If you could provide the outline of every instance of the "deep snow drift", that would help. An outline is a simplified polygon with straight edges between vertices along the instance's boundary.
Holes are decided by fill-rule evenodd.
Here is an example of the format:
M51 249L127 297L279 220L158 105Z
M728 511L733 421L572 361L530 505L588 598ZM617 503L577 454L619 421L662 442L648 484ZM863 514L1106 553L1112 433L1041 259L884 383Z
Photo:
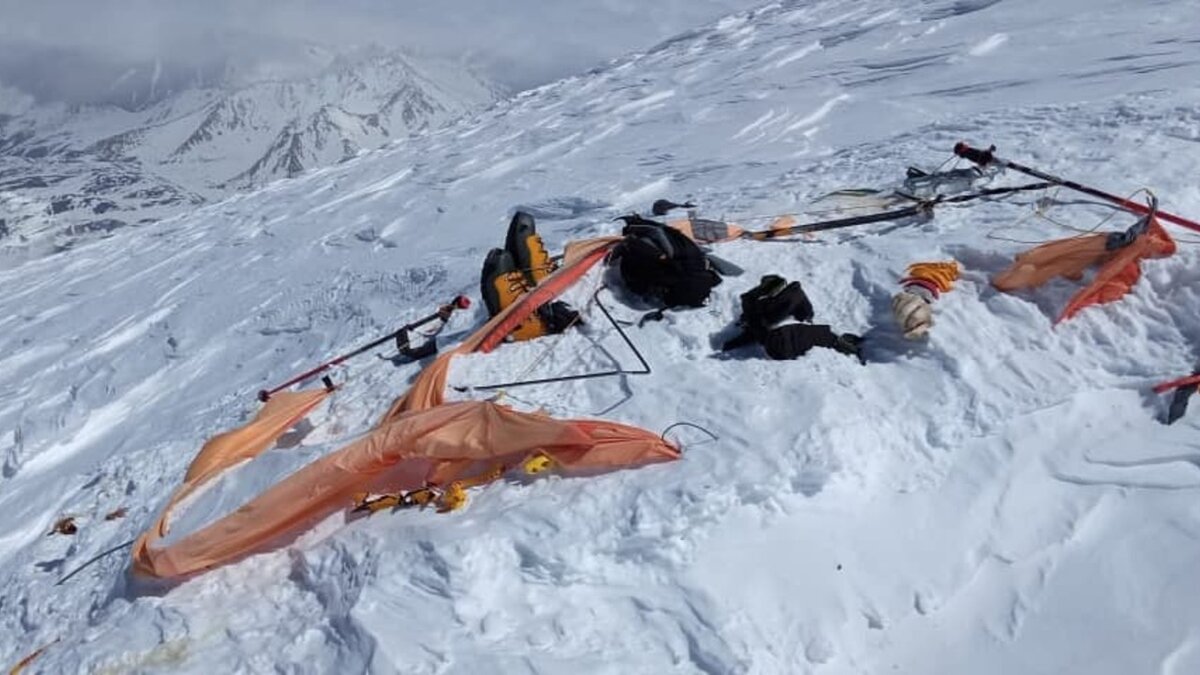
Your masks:
M150 523L204 438L242 422L258 407L253 392L426 313L458 292L477 296L479 267L517 206L533 212L550 245L617 229L611 218L664 196L698 200L708 215L744 218L805 209L810 199L835 188L894 186L908 163L937 166L956 140L998 144L1005 155L1124 194L1148 185L1172 212L1199 215L1200 43L1191 35L1196 9L1183 0L1139 8L1120 2L825 2L768 5L682 37L602 71L541 88L436 133L169 221L1 273L0 424L6 442L0 491L0 664L60 638L31 667L46 672L914 672L1197 672L1200 668L1200 595L1189 577L1200 559L1196 415L1165 428L1150 383L1192 370L1198 317L1195 237L1174 228L1181 252L1147 264L1131 296L1051 329L1051 321L1077 286L1064 282L1015 296L994 292L986 280L1032 243L1071 233L1033 213L1031 196L940 211L929 223L867 227L796 243L725 243L717 252L748 270L718 287L708 305L631 331L655 370L652 375L508 390L504 401L569 417L600 416L657 430L681 420L704 425L720 438L676 428L683 461L594 477L504 481L475 491L465 511L382 514L345 525L334 517L294 546L218 570L168 590L129 583L127 556L111 556L56 588L58 577L99 551L129 539ZM869 336L868 365L822 350L790 363L716 356L713 345L736 315L737 295L770 271L803 281L821 322ZM299 445L271 452L239 473L242 496L369 426L418 371L367 355L335 376L346 384ZM584 330L456 361L450 383L465 385L634 364L612 330L597 319ZM906 344L891 324L888 302L907 263L953 257L966 267L962 281L938 303L930 342ZM1049 214L1072 227L1092 228L1106 211L1060 206ZM484 320L481 308L455 317L442 339L447 344ZM45 535L61 515L77 515L78 535ZM585 278L570 299L582 307L600 276ZM642 310L609 301L624 319Z

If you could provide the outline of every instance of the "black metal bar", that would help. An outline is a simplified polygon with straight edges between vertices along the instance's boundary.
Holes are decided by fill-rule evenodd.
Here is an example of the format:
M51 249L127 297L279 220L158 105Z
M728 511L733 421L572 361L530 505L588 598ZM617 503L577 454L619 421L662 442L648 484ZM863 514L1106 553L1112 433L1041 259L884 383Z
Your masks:
M981 189L969 194L949 196L936 199L936 203L958 203L999 195L1025 191L1034 191L1048 189L1056 184L1045 182L1027 184L1023 185Z
M780 229L754 231L748 232L744 235L748 238L761 241L779 237L841 228L853 226L901 219L926 214L931 210L934 202L930 201L923 201L914 205L901 209L862 216L858 216L804 224Z
M605 287L603 286L593 294L593 299L602 312L640 362L642 369L637 371L620 369L600 372L516 381L470 387L454 386L456 391L505 389L520 386L544 384L622 375L642 375L651 373L651 367L618 323L599 299L599 294Z
M62 584L80 572L96 562L113 553L130 546L135 543L136 539L131 540L110 548L94 556L58 580L55 584L57 586Z
M969 194L922 199L899 192L895 194L914 200L916 204L901 209L873 214L802 224L786 228L745 232L743 236L755 240L764 240L793 235L889 221L928 214L939 204L967 202L976 199L1022 191L1042 190L1053 186L1053 183L1035 183L1026 185L981 189Z

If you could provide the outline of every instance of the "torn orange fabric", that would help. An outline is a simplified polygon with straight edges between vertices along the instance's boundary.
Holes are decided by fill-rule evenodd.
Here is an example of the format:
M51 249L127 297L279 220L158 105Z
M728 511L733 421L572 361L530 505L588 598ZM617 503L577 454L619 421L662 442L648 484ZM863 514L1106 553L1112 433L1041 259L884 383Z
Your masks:
M134 552L134 570L141 574L162 578L183 578L289 542L324 518L352 506L355 493L405 491L469 478L495 467L513 468L536 452L546 454L565 469L610 469L678 459L678 451L652 432L607 421L561 421L539 414L519 412L487 401L464 401L444 404L431 409L400 414L352 444L307 465L230 514L166 547L155 546L166 531L149 531L140 538Z
M213 437L206 442L189 466L182 483L171 496L155 524L138 538L134 545L135 560L140 548L144 547L152 533L157 537L165 536L168 528L168 518L173 507L210 479L239 463L257 456L273 445L279 438L320 404L331 392L325 389L299 392L281 392L268 401L249 424Z
M325 400L331 392L325 389L296 392L280 392L267 401L252 421L244 426L217 435L207 441L190 464L182 483L171 496L156 522L135 541L132 551L136 570L139 557L144 557L150 543L165 536L169 529L169 517L176 505L208 481L240 462L252 459L268 449L285 433Z
M1054 278L1061 277L1076 281L1081 279L1087 269L1095 265L1101 266L1088 286L1075 294L1054 323L1070 319L1085 307L1116 301L1128 293L1140 277L1139 263L1143 259L1168 257L1176 251L1176 244L1156 218L1152 217L1146 231L1126 246L1113 250L1106 250L1107 234L1096 234L1060 240L1041 245L1018 255L1013 265L993 278L992 283L997 289L1006 292L1043 285Z
M230 514L164 547L161 540L169 533L169 516L181 500L237 463L258 456L332 393L322 390L275 393L249 424L214 437L203 447L156 523L139 537L133 548L134 572L151 577L180 579L290 542L313 525L340 510L352 508L355 495L365 492L398 492L474 478L519 465L535 453L545 454L566 471L610 469L678 459L678 450L653 433L635 427L599 420L560 421L541 414L523 413L489 402L442 402L449 359L460 352L487 351L498 345L516 323L567 289L606 255L619 238L608 237L568 245L563 266L530 293L489 321L454 350L441 355L420 374L411 389L394 404L373 430L358 440L298 470Z

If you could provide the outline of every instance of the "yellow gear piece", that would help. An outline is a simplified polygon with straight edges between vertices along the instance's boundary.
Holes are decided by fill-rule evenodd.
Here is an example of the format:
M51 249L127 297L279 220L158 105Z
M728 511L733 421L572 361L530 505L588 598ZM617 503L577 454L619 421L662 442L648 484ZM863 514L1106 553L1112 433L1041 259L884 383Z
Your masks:
M463 507L466 503L468 498L466 490L460 482L456 481L448 486L441 496L439 503L438 513L445 513L457 510Z
M940 292L949 292L953 287L953 283L959 278L960 270L957 261L946 261L942 262L922 262L909 265L906 277L926 281L935 285Z
M554 460L546 454L539 452L530 457L524 461L522 467L525 473L531 475L540 474L553 468L555 464Z
M547 251L541 236L535 233L529 235L526 239L525 245L531 256L531 266L527 272L527 276L535 286L539 284L557 268Z
M394 508L402 504L402 497L398 494L390 494L384 495L374 498L369 498L368 493L358 493L355 497L355 505L354 512L360 512L365 511L373 514L381 510Z
M522 271L514 270L494 277L493 284L500 300L500 305L502 309L518 301L531 287ZM538 313L534 312L510 333L510 338L515 341L525 341L546 335L549 331L544 321Z
M423 508L434 502L438 497L438 493L432 488L427 487L410 491L404 495L404 504L407 506L417 506Z

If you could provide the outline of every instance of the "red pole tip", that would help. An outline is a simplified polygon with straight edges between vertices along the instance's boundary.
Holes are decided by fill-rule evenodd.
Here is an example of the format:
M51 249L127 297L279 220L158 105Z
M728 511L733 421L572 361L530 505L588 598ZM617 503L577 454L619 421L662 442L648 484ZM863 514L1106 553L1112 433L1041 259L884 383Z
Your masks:
M466 309L470 307L471 303L470 299L464 295L460 295L455 298L453 302L454 306L458 309Z
M994 160L993 153L996 149L994 145L990 146L987 150L981 150L973 148L963 141L961 141L955 144L953 151L955 155L966 159L974 163L985 166L989 164Z

